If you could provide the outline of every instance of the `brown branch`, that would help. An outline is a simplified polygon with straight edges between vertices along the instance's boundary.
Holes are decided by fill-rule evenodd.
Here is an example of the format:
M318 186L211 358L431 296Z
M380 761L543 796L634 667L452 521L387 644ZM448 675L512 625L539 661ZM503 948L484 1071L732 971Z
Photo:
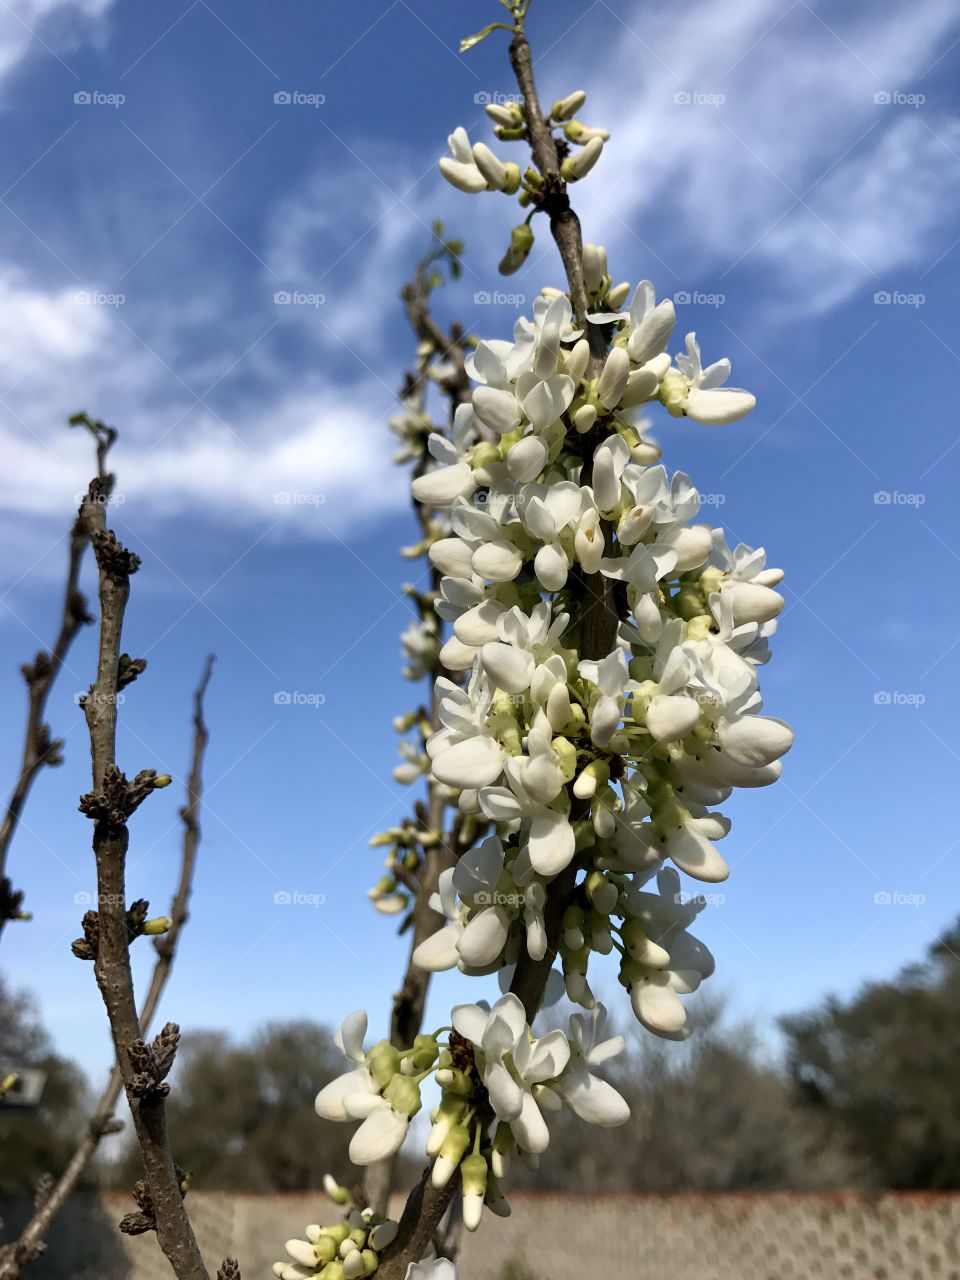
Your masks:
M140 567L138 558L123 548L106 525L105 510L92 491L82 509L98 564L101 613L97 678L83 704L91 741L93 790L81 800L81 810L95 821L93 841L98 883L97 942L94 969L103 1000L144 1166L146 1183L135 1190L142 1213L124 1219L128 1229L143 1229L144 1220L156 1231L158 1242L179 1280L209 1280L184 1207L180 1176L173 1159L166 1128L164 1077L174 1055L179 1030L170 1023L150 1048L143 1044L135 1001L129 954L130 920L126 903L125 865L129 839L127 819L153 788L155 775L149 770L129 782L116 765L117 696L132 666L142 670L142 664L122 663L121 637L131 575Z
M8 920L20 916L23 894L15 890L5 874L9 850L34 781L43 767L60 765L62 758L63 740L53 738L44 717L50 692L65 663L68 652L76 636L83 626L93 621L88 612L86 599L79 589L80 570L88 541L88 532L81 508L71 528L66 579L62 601L60 626L51 651L38 651L33 661L21 667L28 691L28 706L19 774L10 795L0 829L0 935ZM108 453L117 436L116 430L81 414L71 419L71 425L83 425L90 431L96 443L98 491L106 502L114 482L106 468Z
M442 871L456 862L459 822L450 833L444 830L447 804L440 787L430 784L426 818L429 831L443 833L440 842L425 849L410 915L411 937L407 965L400 988L394 995L389 1039L396 1048L408 1048L421 1029L432 974L415 965L412 957L417 947L446 923L430 904L430 897L437 892ZM470 382L465 370L466 345L461 327L455 324L446 334L431 314L427 273L432 256L428 254L426 259L418 265L413 280L403 287L401 296L411 328L420 343L429 344L408 377L401 397L405 405L419 412L426 410L427 371L436 357L451 363L454 371L439 384L450 403L450 422L458 405L470 400ZM384 1213L391 1186L394 1160L386 1160L367 1167L363 1182L365 1203ZM428 675L431 682L430 726L433 731L439 730L439 701L435 688L436 675L456 676L437 663ZM424 539L431 535L431 510L411 499ZM430 610L433 596L439 593L441 574L432 564L429 571ZM414 474L422 474L427 464L426 450Z
M170 908L171 928L154 942L157 953L150 984L139 1015L140 1037L145 1039L171 971L181 930L187 919L187 909L200 838L199 813L202 795L202 769L208 734L203 714L204 697L212 672L213 658L209 657L194 696L192 761L187 784L187 803L181 811L183 831L180 873ZM114 1067L88 1126L87 1132L58 1179L47 1192L17 1240L0 1250L0 1280L16 1280L26 1265L43 1253L45 1236L93 1158L103 1137L119 1127L113 1117L123 1086L120 1071Z

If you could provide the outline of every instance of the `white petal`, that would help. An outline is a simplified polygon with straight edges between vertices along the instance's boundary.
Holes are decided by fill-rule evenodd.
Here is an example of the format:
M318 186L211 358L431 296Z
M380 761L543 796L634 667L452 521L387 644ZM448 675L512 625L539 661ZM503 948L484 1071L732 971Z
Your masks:
M469 578L472 571L472 549L460 538L452 537L440 539L431 544L428 555L431 563L445 575L460 578Z
M717 729L722 752L736 764L751 767L761 767L772 763L784 755L791 747L794 739L793 731L784 721L775 718L747 715L731 720L722 720Z
M756 399L751 393L737 389L723 387L703 390L691 388L685 406L687 415L697 421L705 425L723 425L731 423L745 416L755 407Z
M316 1113L325 1119L342 1122L350 1119L342 1103L345 1097L359 1091L377 1093L377 1088L366 1068L359 1068L338 1077L325 1086L318 1094L315 1103Z
M499 434L507 434L519 425L520 419L515 394L511 391L490 387L479 387L474 390L472 400L474 411L482 423Z
M449 157L442 157L439 162L440 171L449 183L460 190L472 194L487 190L487 182L476 165L464 163Z
M630 1108L622 1096L607 1082L582 1070L574 1074L564 1083L563 1096L573 1111L582 1119L589 1123L604 1127L614 1127L624 1124L630 1117Z
M368 1020L366 1012L362 1010L357 1010L347 1015L334 1037L335 1042L347 1058L358 1063L364 1060L363 1042L367 1032Z
M654 696L649 705L646 717L647 728L657 741L675 741L684 737L697 726L700 716L700 708L695 699L685 695L661 695Z
M521 1149L534 1154L539 1154L546 1150L549 1144L549 1131L535 1100L529 1092L524 1091L522 1112L518 1118L511 1122L511 1129Z
M722 596L731 598L734 624L739 625L751 622L762 623L770 621L779 615L785 604L783 596L769 587L751 582L734 582L723 585Z
M510 450L507 459L507 468L511 477L522 482L532 481L539 475L546 463L549 451L546 443L537 436L529 436L517 442Z
M497 1062L492 1064L486 1071L483 1082L488 1092L489 1098L498 1119L510 1122L520 1116L523 1105L523 1091L512 1078L506 1068Z
M428 506L441 507L449 506L459 497L469 497L478 486L472 469L468 464L462 463L454 466L438 468L414 479L411 486L412 494L416 501Z
M557 374L538 383L524 395L522 402L523 411L534 426L544 430L558 420L569 406L573 398L575 387L572 377L562 374Z
M384 1106L372 1113L360 1126L353 1136L349 1146L349 1157L354 1164L365 1165L392 1157L399 1149L403 1142L409 1126L408 1118L394 1111L392 1107Z
M456 1031L474 1044L479 1046L491 1011L485 1006L478 1004L466 1004L453 1007L451 1015L451 1023Z
M631 998L634 1011L641 1022L655 1032L669 1033L679 1031L686 1023L686 1013L678 994L659 976L639 982L631 988Z
M433 761L433 772L438 781L460 788L481 788L494 783L502 771L503 763L503 751L493 739L480 735L464 740L447 749Z
M532 654L508 644L492 642L484 645L480 651L483 668L498 687L511 694L519 694L529 687L536 665Z
M475 551L472 558L473 570L480 576L496 582L510 581L517 577L523 564L523 556L513 543L502 539L484 544Z
M501 955L509 932L509 919L502 907L496 906L480 911L465 927L459 941L458 948L459 956L470 968L482 968L492 963Z
M562 590L567 580L569 567L566 555L559 542L551 542L540 547L534 561L534 570L537 578L544 590L552 592Z
M462 932L462 926L457 922L453 922L440 929L420 943L413 952L412 961L417 967L428 972L439 972L448 970L457 966L459 959L457 944Z
M575 851L575 837L573 829L565 816L551 811L533 818L529 838L529 854L531 863L539 875L555 876L570 863Z
M712 840L697 826L698 820L693 818L668 836L666 843L667 854L683 871L697 879L710 883L718 883L727 879L730 872L726 862L713 845Z
M469 670L473 665L477 651L475 647L463 643L456 635L451 635L439 651L438 658L443 667L450 671L458 671Z
M470 608L454 621L453 627L455 635L462 643L478 648L488 642L497 640L499 636L497 625L499 619L504 610L503 604L491 599L487 599Z

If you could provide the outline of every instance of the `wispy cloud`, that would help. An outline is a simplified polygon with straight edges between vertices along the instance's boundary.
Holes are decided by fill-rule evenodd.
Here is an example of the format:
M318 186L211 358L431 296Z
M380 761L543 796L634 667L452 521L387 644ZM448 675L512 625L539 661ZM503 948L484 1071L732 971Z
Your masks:
M619 34L591 96L589 120L611 125L614 134L596 176L577 196L588 228L628 260L645 253L649 267L674 287L695 284L700 273L723 273L739 265L763 272L768 301L785 312L817 311L843 302L878 273L910 264L926 267L933 235L951 223L960 193L960 162L955 154L956 119L937 107L924 79L959 23L956 9L944 0L920 0L900 22L878 22L876 7L862 3L837 12L797 0L786 8L769 0L746 0L736 5L704 0L677 19L677 11L637 7L622 20L604 11L602 23L619 22ZM547 70L575 74L562 45L547 60Z

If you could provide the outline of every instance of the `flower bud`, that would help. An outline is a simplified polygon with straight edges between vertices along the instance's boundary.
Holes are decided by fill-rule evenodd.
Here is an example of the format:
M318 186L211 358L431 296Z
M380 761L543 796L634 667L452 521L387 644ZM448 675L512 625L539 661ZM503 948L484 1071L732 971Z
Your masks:
M391 1080L384 1091L384 1097L399 1114L411 1117L420 1111L422 1104L419 1085L412 1079L397 1073Z
M367 1065L376 1082L382 1087L387 1086L395 1075L400 1069L400 1052L386 1040L382 1039L371 1048L367 1055Z
M605 129L587 126L576 120L572 120L565 125L564 132L565 136L576 145L584 145L597 138L604 142L609 141L610 133Z
M395 1239L400 1225L395 1220L387 1219L371 1229L368 1242L371 1248L377 1251L381 1251L387 1248Z
M463 1226L470 1231L475 1231L480 1223L486 1190L487 1170L487 1162L481 1154L475 1152L463 1159L461 1166L463 1193Z
M434 1187L439 1188L445 1186L453 1175L470 1144L470 1135L468 1130L463 1124L457 1124L450 1129L442 1144L431 1173L431 1181Z
M607 305L611 311L619 311L626 301L630 294L632 286L630 282L626 281L619 284L607 290L606 301Z
M290 1239L285 1244L286 1251L294 1261L309 1267L317 1267L317 1257L314 1247L303 1239Z
M523 114L518 104L514 102L506 103L490 103L485 106L486 115L496 124L512 129L523 125Z
M573 788L573 795L579 799L591 799L595 794L598 786L606 783L609 779L609 766L603 760L594 760L583 769L575 781Z
M607 273L607 261L605 248L588 243L583 245L583 266L585 283L588 293L597 294Z
M444 1089L464 1097L470 1097L474 1090L474 1084L471 1078L465 1072L458 1068L443 1068L435 1073L435 1078L438 1084Z
M575 182L586 176L596 164L603 149L604 143L600 137L594 137L578 153L568 156L561 164L561 177L568 182Z
M168 917L155 917L145 921L142 927L142 931L144 935L153 936L165 934L171 928L172 920Z
M550 117L556 121L570 120L585 104L587 96L583 90L573 92L565 97L554 102L551 108Z
M324 1175L323 1182L324 1189L329 1198L336 1204L342 1206L347 1204L350 1199L350 1193L346 1188L337 1183L335 1179L329 1173Z
M534 233L528 223L524 222L513 228L511 232L510 247L499 265L499 272L504 275L510 275L519 270L526 260L534 244Z

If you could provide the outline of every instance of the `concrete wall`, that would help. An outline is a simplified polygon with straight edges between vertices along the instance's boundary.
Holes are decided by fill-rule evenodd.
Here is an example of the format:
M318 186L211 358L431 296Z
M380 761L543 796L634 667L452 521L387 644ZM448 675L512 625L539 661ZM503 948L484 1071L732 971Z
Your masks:
M462 1280L501 1280L510 1263L511 1280L721 1280L960 1280L960 1193L891 1195L762 1193L757 1195L581 1196L517 1193L510 1220L486 1217L478 1233L465 1239L461 1257ZM283 1255L283 1240L300 1235L308 1221L334 1220L326 1197L304 1194L263 1197L199 1192L188 1195L191 1216L212 1275L226 1254L240 1258L243 1280L269 1280L271 1263ZM73 1201L60 1220L46 1257L28 1273L36 1280L168 1280L171 1274L151 1235L127 1240L114 1227L130 1204L127 1196L112 1193ZM6 1239L27 1205L0 1204Z

